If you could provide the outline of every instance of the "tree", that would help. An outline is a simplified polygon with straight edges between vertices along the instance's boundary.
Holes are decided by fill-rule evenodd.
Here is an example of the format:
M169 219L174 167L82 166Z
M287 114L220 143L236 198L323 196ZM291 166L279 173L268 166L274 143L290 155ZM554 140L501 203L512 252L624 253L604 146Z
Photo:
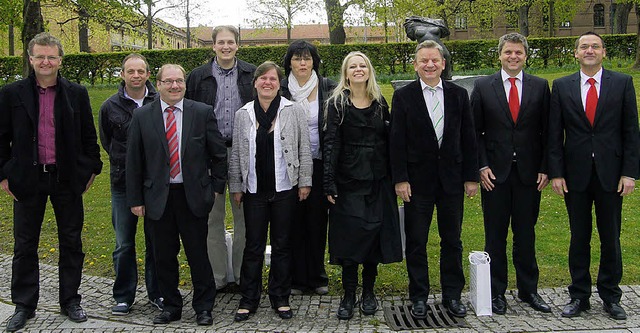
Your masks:
M28 61L28 47L29 41L39 33L44 31L43 27L44 25L41 10L41 5L40 0L23 0L23 26L22 31L23 53L23 77L28 77L30 70L30 65Z
M293 24L294 17L301 12L305 10L312 10L317 7L317 3L312 0L249 0L248 7L258 16L254 19L248 20L256 27L268 27L272 28L281 27L286 27L287 35L287 43L290 43L291 39L291 31Z
M148 49L153 49L153 23L157 14L163 10L179 8L187 0L121 0L130 6L135 9L138 14L142 15L147 32L147 39Z
M622 34L627 33L628 20L630 12L634 5L634 2L625 1L620 2L612 4L611 7L613 12L612 29L612 33L618 34Z
M8 46L9 54L11 56L15 54L15 27L22 25L22 10L23 4L22 0L0 0L0 25L6 25L7 27Z

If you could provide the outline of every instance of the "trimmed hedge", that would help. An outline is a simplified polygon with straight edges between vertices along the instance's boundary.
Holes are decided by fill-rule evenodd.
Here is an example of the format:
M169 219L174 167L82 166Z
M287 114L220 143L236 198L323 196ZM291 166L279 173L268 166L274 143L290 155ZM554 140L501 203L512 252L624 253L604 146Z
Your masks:
M338 77L342 61L349 52L359 50L368 55L379 74L388 74L413 73L412 59L416 42L405 42L401 43L328 45L317 45L322 60L321 75ZM118 53L71 54L64 56L64 64L61 68L61 74L72 81L93 84L112 83L119 82L119 74L122 59L130 52L116 52ZM444 42L452 55L454 69L467 71L488 68L498 68L497 39L487 40L452 40ZM575 63L574 53L576 37L564 37L560 38L528 38L530 49L527 66L541 68L561 66ZM166 50L144 50L140 52L148 59L153 75L163 63L180 63L188 72L212 58L214 54L211 48ZM636 34L604 35L608 58L629 59L635 57L636 45ZM238 58L257 65L269 59L280 64L286 51L287 45L273 46L243 47L238 50ZM0 57L0 85L20 78L21 68L21 57Z

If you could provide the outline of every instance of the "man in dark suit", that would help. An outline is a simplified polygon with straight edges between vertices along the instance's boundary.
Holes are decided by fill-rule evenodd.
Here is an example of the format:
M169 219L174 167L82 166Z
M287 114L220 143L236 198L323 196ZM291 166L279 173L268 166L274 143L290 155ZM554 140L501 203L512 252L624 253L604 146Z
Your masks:
M476 137L466 89L440 79L445 63L442 53L442 47L433 41L425 41L417 45L414 64L419 79L394 92L392 104L390 142L392 176L396 192L405 203L406 260L409 279L409 293L412 303L412 316L423 320L427 315L427 300L430 288L426 247L434 206L437 207L438 230L441 238L440 267L443 303L452 315L462 317L466 315L466 309L460 298L465 281L462 266L462 244L460 238L463 213L464 193L471 197L477 193L478 171Z
M546 158L547 127L550 97L549 85L546 80L524 73L523 68L527 58L528 44L525 37L517 33L509 33L500 38L498 48L502 68L498 73L476 80L471 97L471 105L477 137L485 233L485 250L491 257L492 313L505 314L507 307L505 293L508 283L506 245L510 222L513 233L513 260L516 271L518 297L538 311L551 312L550 308L537 292L539 272L535 251L535 226L538 216L542 189L548 184Z
M34 71L27 78L5 86L0 92L0 187L14 199L14 235L15 239L11 286L12 300L16 305L15 313L7 325L7 331L17 331L25 326L26 320L34 317L39 297L38 243L48 197L54 209L58 231L60 256L59 261L59 300L62 314L77 322L87 321L86 314L80 305L81 297L78 292L81 279L84 256L81 238L84 217L82 195L91 185L95 177L101 170L100 152L88 94L86 89L59 76L58 72L62 62L63 50L59 40L48 33L39 33L28 44L29 61Z
M226 179L226 147L217 126L215 115L211 106L202 103L184 99L185 89L185 71L180 65L166 64L157 73L157 88L160 98L138 109L134 114L130 125L126 164L126 183L127 199L133 213L150 220L151 234L154 241L154 257L160 291L164 298L164 311L153 319L154 324L166 324L181 318L183 302L178 287L178 266L177 255L180 249L180 237L190 266L194 291L192 305L195 311L198 325L212 325L211 313L216 292L211 268L207 255L207 216L213 204L215 194L222 192Z
M596 222L600 240L601 255L597 283L598 293L604 304L604 310L614 319L626 319L626 312L619 304L622 292L619 286L622 275L622 262L620 240L622 205L623 197L632 193L639 174L639 143L638 114L634 87L630 76L606 70L601 66L606 53L604 42L597 33L587 32L579 37L576 43L575 56L580 64L580 72L553 81L549 127L549 174L554 192L564 197L570 222L571 238L569 250L569 265L572 281L569 287L570 301L563 309L562 316L573 317L590 308L591 278L589 269L591 256L590 245L592 229L592 206L595 205Z

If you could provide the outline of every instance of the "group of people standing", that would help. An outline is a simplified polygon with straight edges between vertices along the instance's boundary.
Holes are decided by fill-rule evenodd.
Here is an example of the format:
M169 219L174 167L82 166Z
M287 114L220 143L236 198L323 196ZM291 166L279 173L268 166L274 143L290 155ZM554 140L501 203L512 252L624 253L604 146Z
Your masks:
M102 105L99 115L100 140L111 161L112 221L116 236L113 315L126 315L134 304L137 281L135 238L138 217L145 218L145 280L150 303L162 310L152 321L159 325L181 319L183 301L178 289L178 256L181 240L191 271L197 325L211 325L216 291L238 284L242 296L233 320L244 321L257 311L261 297L264 254L268 236L272 249L267 292L273 311L282 319L293 318L289 295L308 292L329 293L324 258L328 226L329 261L342 267L343 296L336 314L339 319L350 320L357 305L364 315L374 315L379 306L374 289L379 264L403 261L397 198L404 202L407 266L412 317L426 319L430 286L426 248L434 208L440 236L440 278L443 306L452 316L463 317L468 312L460 297L464 286L461 234L465 193L469 198L481 191L485 230L485 249L491 257L492 305L494 314L506 314L507 265L506 240L510 224L514 236L513 255L519 298L541 312L552 312L537 290L539 272L535 252L535 227L540 206L540 193L550 181L555 192L565 197L571 233L569 301L561 316L573 317L590 308L591 279L589 269L592 208L594 202L602 252L597 287L606 311L614 320L627 318L620 304L622 267L620 245L622 197L632 192L640 170L640 148L635 90L629 76L602 69L605 42L596 33L585 33L577 39L575 53L581 72L556 80L550 93L547 81L523 72L528 52L527 39L515 32L499 38L500 72L477 80L470 98L466 90L440 77L446 65L441 45L427 40L415 47L414 69L418 78L395 92L390 106L382 95L371 61L362 52L351 52L343 59L338 82L319 76L320 57L315 46L302 40L289 45L282 68L270 60L256 67L236 58L239 35L235 26L221 26L213 29L215 58L188 74L179 64L165 64L158 70L155 87L149 80L151 71L145 57L134 53L123 59L120 90ZM87 320L78 292L84 256L80 237L83 221L82 196L102 167L87 90L58 76L63 54L59 40L44 32L31 41L28 52L33 75L0 89L0 187L14 199L14 253L11 291L16 308L6 330L19 331L35 314L38 298L38 240L47 197L54 207L60 240L60 302L62 313L78 323ZM233 250L225 248L225 191L228 195L234 219ZM227 277L227 251L232 251L233 283ZM357 297L360 265L362 293Z

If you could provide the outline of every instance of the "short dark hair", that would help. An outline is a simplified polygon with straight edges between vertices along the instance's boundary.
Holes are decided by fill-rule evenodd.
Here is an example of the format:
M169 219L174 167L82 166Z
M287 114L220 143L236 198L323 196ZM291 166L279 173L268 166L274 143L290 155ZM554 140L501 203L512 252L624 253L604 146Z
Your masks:
M275 69L277 73L278 77L278 82L282 81L284 79L284 75L282 69L275 63L271 61L266 61L257 67L254 73L252 84L255 84L256 80L267 72L273 69Z
M216 42L217 34L225 30L231 32L234 36L234 37L236 44L239 44L239 32L237 28L231 25L221 25L215 27L212 32L212 40L215 45Z
M147 72L150 72L150 68L148 63L145 57L142 55L138 53L132 53L128 55L123 59L121 70L124 71L124 68L127 61L135 58L143 60L144 64L145 62Z
M575 49L577 50L579 46L579 42L581 37L591 35L597 36L600 40L602 44L603 49L606 49L604 40L603 39L598 33L591 31L587 31L579 36L576 40L575 43Z
M47 32L39 33L31 39L28 45L28 53L30 56L33 55L33 49L36 44L42 46L56 46L59 51L59 56L64 56L64 53L62 45L59 39Z
M284 57L283 64L285 75L288 76L291 71L291 59L295 56L303 56L308 54L312 57L313 61L313 70L319 75L319 68L321 60L317 50L316 46L304 40L296 40L290 44Z
M528 50L529 48L528 43L526 37L518 33L513 32L515 33L509 33L504 35L500 37L499 42L498 49L498 53L501 54L503 48L507 41L508 42L515 43L519 43L523 45L525 51L525 55L528 55Z

